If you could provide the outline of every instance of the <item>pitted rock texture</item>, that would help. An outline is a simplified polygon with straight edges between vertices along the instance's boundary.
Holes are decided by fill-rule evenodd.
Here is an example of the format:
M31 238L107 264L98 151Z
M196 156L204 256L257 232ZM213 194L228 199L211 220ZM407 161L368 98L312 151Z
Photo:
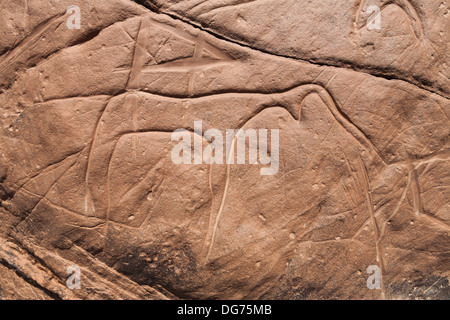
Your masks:
M398 0L373 2L381 8L381 29L367 30L369 1L283 1L267 0L101 1L97 0L45 2L32 0L0 3L0 131L0 299L450 299L450 166L449 5L447 1ZM209 129L279 129L279 171L274 175L260 175L261 164L175 164L171 158L173 130L186 129L195 140L195 121L202 121L204 132ZM81 289L67 288L68 266L78 266L81 271ZM67 7L80 6L81 29L69 29ZM368 266L380 267L381 288L368 289ZM211 142L203 139L200 144L205 148Z

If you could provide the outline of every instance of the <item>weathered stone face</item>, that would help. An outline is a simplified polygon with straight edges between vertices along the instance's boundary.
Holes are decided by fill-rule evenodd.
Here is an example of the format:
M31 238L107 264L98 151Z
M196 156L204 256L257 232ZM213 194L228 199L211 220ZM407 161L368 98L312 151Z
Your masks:
M0 298L11 299L164 299L169 298L248 299L449 299L450 140L450 92L447 49L449 37L448 5L440 1L379 1L380 20L369 11L369 1L323 1L319 4L297 1L171 1L87 0L74 9L72 1L59 1L57 5L31 0L21 3L1 3L0 40L0 156ZM206 133L215 132L215 140L229 129L272 133L266 140L269 156L278 155L274 174L260 174L272 164L262 163L260 152L255 164L250 163L252 148L244 149L245 163L232 163L225 149L222 163L199 162L175 163L173 150L180 143L172 133L183 128L191 143L185 150L196 159L195 142L204 155L214 142ZM72 290L67 283L69 265L81 269L81 289ZM375 270L379 288L370 288L368 270ZM193 125L201 121L200 133ZM258 150L265 140L258 137Z

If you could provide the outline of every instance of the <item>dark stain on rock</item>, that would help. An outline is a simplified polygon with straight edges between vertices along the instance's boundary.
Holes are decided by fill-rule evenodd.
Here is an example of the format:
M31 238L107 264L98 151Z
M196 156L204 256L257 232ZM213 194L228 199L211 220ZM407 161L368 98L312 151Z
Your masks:
M121 256L114 265L117 270L142 285L156 286L158 285L163 287L170 292L180 298L190 298L189 293L193 293L200 287L201 283L197 266L197 262L194 258L191 248L185 243L180 243L172 246L157 244L151 244L138 247L128 247L125 255Z
M387 291L387 297L416 300L450 300L450 293L449 278L438 276L432 276L427 278L421 278L413 280L408 280L401 283L395 283L388 286Z

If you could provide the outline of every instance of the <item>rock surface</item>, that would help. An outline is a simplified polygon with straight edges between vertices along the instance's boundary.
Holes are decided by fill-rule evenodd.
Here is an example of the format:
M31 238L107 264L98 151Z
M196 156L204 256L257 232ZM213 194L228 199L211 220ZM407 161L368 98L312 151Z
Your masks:
M417 0L373 1L380 7L381 29L367 29L369 1L326 0L321 2L260 0L78 1L21 1L0 3L0 222L0 299L450 299L450 156L449 3L441 0ZM175 164L171 158L173 130L184 128L195 139L194 121L202 121L203 129L279 129L279 171L273 175L260 175L261 164ZM81 288L73 290L67 287L69 265L81 268ZM367 268L377 266L380 271L380 289L369 289ZM81 28L70 29L68 6L80 7ZM203 148L211 142L204 139Z

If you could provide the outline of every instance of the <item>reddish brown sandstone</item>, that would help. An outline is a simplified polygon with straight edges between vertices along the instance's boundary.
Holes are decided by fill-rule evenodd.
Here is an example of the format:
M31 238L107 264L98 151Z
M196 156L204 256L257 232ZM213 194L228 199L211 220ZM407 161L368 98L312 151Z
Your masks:
M328 0L323 2L259 0L81 1L64 0L52 5L40 0L0 3L0 122L0 299L172 299L176 298L227 299L449 299L450 189L450 88L448 63L449 21L447 1L379 1L382 25L380 30L367 30L367 1ZM280 133L279 170L274 176L262 176L260 164L173 164L171 133L180 127L191 131L199 119L204 129L278 129ZM83 282L80 290L67 289L67 266L79 265ZM373 264L381 268L381 290L368 290L366 269ZM81 10L81 29L68 29L66 8L77 4Z

